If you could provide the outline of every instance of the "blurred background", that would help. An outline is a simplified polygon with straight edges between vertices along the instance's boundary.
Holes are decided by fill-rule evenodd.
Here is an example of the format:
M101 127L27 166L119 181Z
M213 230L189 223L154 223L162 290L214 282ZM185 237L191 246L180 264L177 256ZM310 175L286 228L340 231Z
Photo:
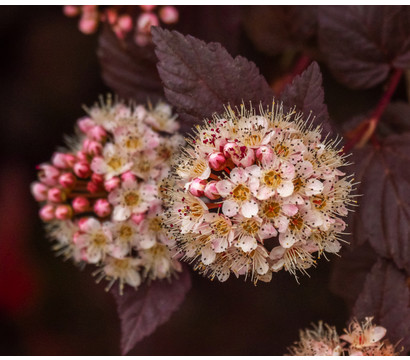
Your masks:
M1 67L1 100L0 235L0 355L119 355L120 328L112 295L104 291L104 285L96 285L89 269L81 271L72 264L55 257L37 214L38 206L30 195L30 183L36 179L35 165L49 160L56 147L63 144L64 134L71 134L75 120L83 115L82 104L91 105L100 95L109 91L102 82L96 52L98 38L97 34L86 36L77 30L77 20L64 17L61 6L3 6L0 11ZM347 309L343 301L328 290L330 264L322 258L317 269L310 269L311 278L301 276L300 285L287 273L278 273L270 284L261 283L254 287L253 283L234 280L222 284L205 279L193 273L193 287L179 311L173 314L170 320L138 345L133 354L146 355L281 355L298 337L298 330L320 320L336 325L342 331L348 316ZM334 101L334 108L343 106Z

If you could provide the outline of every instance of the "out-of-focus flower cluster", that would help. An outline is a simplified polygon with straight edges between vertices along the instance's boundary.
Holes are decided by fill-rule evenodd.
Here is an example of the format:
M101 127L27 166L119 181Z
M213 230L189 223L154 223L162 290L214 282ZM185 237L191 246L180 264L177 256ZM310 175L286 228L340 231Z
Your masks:
M352 188L352 179L338 169L346 164L345 157L337 148L338 140L321 140L321 129L306 125L309 121L293 110L285 114L282 107L273 105L271 109L260 107L258 116L252 107L248 110L243 106L235 111L229 107L223 116L217 116L198 127L183 154L175 159L170 177L165 182L163 188L165 202L167 209L165 223L186 261L194 262L199 272L222 281L227 280L230 274L250 276L253 281L271 281L272 273L283 269L295 275L299 271L304 272L315 264L314 254L336 253L340 250L339 235L345 228L345 222L340 218L347 215L347 206L353 202L350 192Z
M32 194L41 205L40 216L46 223L51 238L57 241L56 250L67 258L73 258L75 262L96 264L99 268L96 272L98 281L105 277L110 281L108 288L118 279L121 291L125 283L137 288L142 279L160 279L168 277L180 269L180 265L167 247L168 238L161 226L162 201L158 197L158 182L168 175L170 155L184 142L180 135L170 135L177 131L178 125L169 105L160 102L156 106L130 105L108 99L87 110L88 116L77 120L76 136L68 140L68 149L54 154L50 163L38 165L38 181L32 184Z
M123 39L129 32L134 31L134 38L137 45L141 46L145 46L151 43L151 35L150 30L151 26L170 25L177 23L179 18L178 10L173 6L141 5L137 6L115 5L106 6L88 5L66 5L64 8L64 14L70 17L81 16L78 25L80 31L85 34L91 34L96 32L100 22L105 22L109 24L119 39Z
M391 344L389 340L383 339L386 334L386 328L372 324L373 317L367 317L361 324L357 319L353 319L343 335L339 336L335 328L321 322L317 326L313 325L313 329L300 330L300 340L288 349L291 356L339 356L343 355L352 356L392 356L399 355L400 351L396 349L396 346Z

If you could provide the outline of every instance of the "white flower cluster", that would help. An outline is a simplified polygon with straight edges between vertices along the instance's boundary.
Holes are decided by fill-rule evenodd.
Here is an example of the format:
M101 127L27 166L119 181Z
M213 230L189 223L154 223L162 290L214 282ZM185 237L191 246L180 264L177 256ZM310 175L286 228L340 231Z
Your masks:
M183 252L185 261L193 262L200 272L221 281L227 280L230 274L250 276L254 282L259 280L270 281L273 273L283 269L295 275L298 270L304 272L315 263L314 254L336 253L340 250L339 235L345 228L345 222L340 218L348 213L347 206L352 203L352 179L344 174L339 168L346 165L345 158L337 148L338 140L321 140L320 128L305 125L308 121L293 110L285 114L282 107L273 105L272 109L260 107L258 116L252 107L248 110L243 106L235 111L229 107L223 116L216 116L199 127L181 156L175 158L172 173L164 185L164 198L167 209L165 222L177 246Z
M356 318L350 322L348 327L343 335L339 336L335 328L321 322L316 327L314 324L313 329L300 330L300 340L289 348L290 355L295 356L340 356L344 355L349 356L395 356L399 355L400 351L386 339L383 339L388 331L383 327L372 324L373 317L367 317L361 324Z
M33 196L43 205L40 211L41 218L48 223L50 236L57 241L56 249L65 256L73 258L75 262L96 264L99 268L96 272L98 281L104 278L109 280L108 289L118 279L121 292L125 283L137 288L143 279L160 279L169 277L176 271L182 270L180 264L167 247L169 240L161 225L162 201L158 195L158 182L168 175L170 157L183 142L181 135L170 135L177 131L178 125L169 105L161 102L155 106L130 105L109 99L87 110L89 116L78 120L78 136L73 139L70 151L57 153L53 156L51 164L40 165L39 181L32 185Z

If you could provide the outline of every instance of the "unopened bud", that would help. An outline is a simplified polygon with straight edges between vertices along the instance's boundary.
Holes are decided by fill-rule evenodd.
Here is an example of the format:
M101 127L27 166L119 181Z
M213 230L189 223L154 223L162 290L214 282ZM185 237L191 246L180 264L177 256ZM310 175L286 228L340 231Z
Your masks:
M49 186L53 186L57 184L58 182L58 178L60 174L59 170L53 166L47 164L43 164L38 166L40 170L38 174L40 181Z
M199 197L204 195L205 185L206 187L207 182L206 180L202 180L202 179L197 178L195 179L194 179L190 185L190 186L189 190L192 195Z
M163 6L159 11L160 20L166 24L173 24L177 22L179 18L179 14L177 9L173 6Z
M47 204L40 209L39 214L40 218L44 221L50 221L54 219L55 217L55 208L53 205L49 204Z
M131 216L131 220L137 225L139 225L145 218L145 217L144 213L139 213L137 214L132 214Z
M213 180L209 182L208 183L205 188L204 195L211 200L215 200L219 198L220 196L216 186L217 181Z
M75 197L72 202L72 206L74 210L74 212L79 213L80 213L84 212L88 210L90 206L89 200L87 198L83 197Z
M210 168L216 171L220 171L224 169L226 166L226 159L222 152L216 152L211 154L210 154L208 159L209 163Z
M117 177L113 177L110 179L105 181L104 183L104 187L107 192L110 192L118 188L120 184L120 179Z
M111 206L107 200L105 199L99 199L95 202L94 207L94 212L100 217L104 217L108 216L111 212Z
M39 202L47 200L48 194L48 187L44 184L40 182L35 182L31 184L31 190L32 194L36 201L40 201Z
M66 199L66 195L64 191L63 191L59 188L50 188L48 192L48 199L50 202L59 203L64 202Z
M60 185L65 188L70 189L71 189L75 186L76 180L76 178L74 174L72 173L65 173L61 175L60 174L59 181L58 179Z
M67 220L71 218L73 214L72 208L68 205L58 205L55 211L55 217L59 220Z
M74 165L73 169L74 173L80 178L87 178L91 175L91 171L90 166L88 163L84 162L78 162Z

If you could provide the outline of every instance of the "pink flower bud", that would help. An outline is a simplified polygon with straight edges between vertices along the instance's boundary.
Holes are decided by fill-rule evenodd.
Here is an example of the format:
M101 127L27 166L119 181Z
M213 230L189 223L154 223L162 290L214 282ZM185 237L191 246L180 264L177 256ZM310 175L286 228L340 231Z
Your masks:
M132 18L128 15L122 15L118 20L118 25L124 32L128 32L132 30L133 28Z
M89 141L87 146L86 151L89 155L96 156L100 155L102 152L102 150L103 148L101 143L96 141Z
M64 202L66 198L66 195L64 191L59 188L50 188L48 192L48 199L50 202L59 203Z
M113 9L108 8L105 12L105 14L109 23L109 24L113 25L113 24L117 23L118 16L117 12Z
M39 182L35 182L31 184L31 190L32 194L36 201L40 201L39 202L47 200L48 194L48 187L44 184Z
M128 171L126 172L125 173L121 175L121 180L125 182L126 181L132 182L136 182L137 180L136 176L130 172Z
M132 214L131 216L131 220L137 225L139 225L145 218L145 214L143 213L139 213L137 214Z
M76 155L76 164L79 160L81 162L87 162L88 158L87 154L83 151L78 151ZM74 166L75 164L73 164L73 168Z
M82 132L85 134L97 124L90 118L88 117L83 117L77 121L77 125L81 131Z
M101 174L93 173L91 177L91 181L97 184L101 185L104 181L104 176Z
M236 143L230 142L225 145L223 152L226 157L230 157L235 165L245 167L251 166L255 160L255 154L253 150L245 146Z
M177 9L173 6L163 6L159 11L159 15L161 20L166 24L173 24L177 22L179 18L179 14Z
M87 211L89 208L90 204L88 199L84 197L75 197L72 202L72 206L74 210L74 212L79 213L81 213Z
M97 125L93 127L87 132L87 136L91 139L97 141L102 141L106 139L107 133L105 129L101 126L99 125Z
M73 154L65 154L65 161L67 165L67 167L72 168L76 162L77 161L77 157Z
M68 17L74 17L80 14L80 9L78 6L70 5L65 5L63 9L63 13Z
M150 11L154 10L157 6L158 5L139 5L142 10L145 11Z
M52 159L52 164L56 167L61 169L65 169L69 166L68 165L66 161L66 157L64 153L61 153L57 152L53 154Z
M90 193L94 193L98 192L101 188L100 185L91 181L90 180L87 184L87 189Z
M73 214L72 208L68 205L58 205L55 211L55 217L59 220L67 220L71 218Z
M152 26L158 26L159 22L158 18L155 14L151 13L144 13L139 16L139 17L137 21L137 31L146 34L150 34L151 25Z
M78 24L78 27L80 31L84 34L90 34L94 33L97 29L98 25L98 21L94 18L93 17L83 16L80 20Z
M54 219L55 215L55 209L53 205L49 204L47 204L40 209L39 214L40 218L44 221L50 221Z
M108 216L111 212L111 206L107 200L105 199L99 199L95 202L94 207L94 212L100 217L104 217Z
M87 178L91 175L91 171L90 166L87 162L78 162L74 165L73 169L74 173L80 178Z
M255 154L257 159L262 163L268 163L272 161L274 157L274 153L273 149L269 146L262 145L256 150Z
M58 179L60 185L65 188L70 189L71 189L75 186L76 180L76 178L74 174L72 173L65 173L61 175L60 174L59 181Z
M88 232L90 227L90 220L92 220L95 218L83 217L78 221L78 225L81 232ZM74 239L75 241L75 237L74 235ZM92 224L92 221L91 222Z
M215 153L210 154L208 159L210 167L214 170L219 171L223 170L226 166L226 159L223 154L224 153L219 152L215 152Z
M194 179L190 185L190 186L189 190L192 195L199 197L204 195L205 185L206 187L207 182L206 180L202 180L202 179L197 178L195 179Z
M53 166L46 164L42 164L38 166L39 171L38 176L41 182L42 182L47 185L52 186L56 185L58 182L58 178L60 174L59 170Z
M107 192L110 192L118 188L120 184L120 179L117 177L113 177L110 179L105 181L104 183L104 187Z
M215 200L219 198L220 196L216 186L217 181L211 180L213 181L208 182L208 183L205 188L204 195L211 200Z

